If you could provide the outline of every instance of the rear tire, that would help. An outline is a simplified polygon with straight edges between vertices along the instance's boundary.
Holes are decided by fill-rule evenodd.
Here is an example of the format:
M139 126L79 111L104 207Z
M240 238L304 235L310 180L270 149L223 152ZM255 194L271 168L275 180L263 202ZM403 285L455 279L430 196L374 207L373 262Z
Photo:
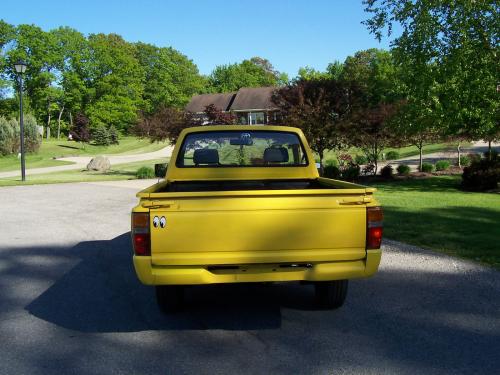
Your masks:
M325 309L335 309L341 307L346 299L348 287L348 280L334 280L336 281L315 282L315 288L316 302L319 307Z
M161 285L156 287L156 297L158 305L160 309L163 313L171 313L176 312L182 309L184 300L184 287L179 285Z

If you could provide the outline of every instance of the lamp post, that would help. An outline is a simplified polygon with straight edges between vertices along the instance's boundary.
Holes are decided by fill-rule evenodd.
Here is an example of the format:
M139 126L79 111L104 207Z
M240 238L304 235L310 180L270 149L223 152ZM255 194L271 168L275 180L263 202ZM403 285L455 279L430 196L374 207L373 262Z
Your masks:
M26 181L25 170L25 161L24 138L24 133L23 110L23 74L25 73L27 66L25 62L20 60L14 64L15 69L18 75L19 80L20 102L20 137L21 167L21 171L22 181Z

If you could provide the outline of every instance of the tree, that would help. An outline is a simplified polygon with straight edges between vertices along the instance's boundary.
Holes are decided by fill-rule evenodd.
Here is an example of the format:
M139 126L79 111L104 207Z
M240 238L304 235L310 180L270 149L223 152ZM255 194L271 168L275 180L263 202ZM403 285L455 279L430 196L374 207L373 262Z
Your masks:
M448 134L471 137L475 139L487 139L498 134L499 106L497 88L499 72L498 67L499 34L498 19L500 8L497 1L489 0L474 1L466 0L449 1L445 0L363 0L367 11L373 16L364 22L370 31L380 40L384 34L391 35L395 23L402 28L401 35L392 41L394 55L398 64L412 74L408 74L409 83L421 89L415 91L415 97L425 103L426 91L437 83L439 106L438 116L442 119L442 126ZM419 84L414 84L423 77L427 78Z
M253 58L253 60L245 60L238 64L221 65L216 67L208 78L208 85L209 91L218 92L229 92L236 91L243 87L257 87L274 86L278 85L281 75L277 77L277 73L272 66L267 60L260 58ZM284 77L282 79L288 79Z
M12 80L17 82L16 78L17 74L14 70L13 65L15 61L22 59L27 63L27 69L24 78L24 88L29 100L30 107L35 117L44 122L46 126L50 126L51 116L51 112L54 94L54 84L56 80L57 66L57 52L55 46L55 41L52 34L45 32L40 28L34 25L23 25L16 26L14 42L12 47L7 54L9 63L6 69Z
M3 103L0 107L0 114L2 113L7 114L5 110L3 101L5 100L8 89L10 87L10 83L5 74L6 70L7 63L6 55L7 45L14 39L15 35L15 28L11 25L7 23L0 19L0 101Z
M349 82L358 88L352 99L355 108L350 129L350 139L353 144L363 149L370 162L374 164L374 173L376 174L380 156L384 148L395 140L394 132L390 127L389 121L396 113L403 103L403 97L398 79L397 70L390 52L377 49L371 49L357 52L354 56L347 57L340 75L342 81Z
M300 79L288 86L281 88L273 95L272 100L282 113L284 123L288 125L298 127L303 130L311 148L318 154L322 166L325 151L343 148L346 144L345 132L352 114L352 104L351 100L353 88L343 82L331 79L324 79Z
M74 140L82 143L82 147L84 148L86 143L88 143L90 139L89 123L89 119L86 115L82 113L78 113L75 117L74 125L71 131L71 135Z
M113 125L120 131L126 132L129 127L137 122L137 113L143 104L142 95L144 91L144 71L135 56L136 52L135 46L125 41L121 36L114 34L91 34L89 38L90 60L91 58L90 71L87 78L91 84L90 101L86 109L86 113L89 118L91 126L103 125L108 127Z
M144 100L144 110L148 113L154 113L161 107L183 107L188 103L192 96L203 91L206 85L205 78L200 75L195 64L184 55L172 48L158 47L150 44L140 43L135 43L136 51L136 56L140 64L144 69L145 73L144 92L143 96Z
M206 120L203 125L234 125L236 122L236 116L232 113L224 112L219 108L218 108L213 104L209 104L211 105L206 106L204 110L205 120ZM193 124L198 125L198 121L192 120Z
M191 126L190 120L184 112L174 107L162 107L151 115L143 113L138 123L134 129L135 134L140 137L149 138L153 142L160 142L168 139L175 143L181 131L185 128Z
M390 124L391 120L398 111L398 105L394 103L381 103L377 106L373 106L369 108L363 107L358 107L350 128L350 142L355 146L361 148L370 163L373 163L374 167L373 174L376 175L378 168L378 162L383 151L388 145L398 145L399 140L395 136L393 129Z
M85 110L88 88L85 83L89 69L90 53L87 40L82 33L68 27L60 27L50 31L54 39L56 53L57 57L56 68L57 68L56 81L57 86L60 90L55 98L55 106L54 110L57 114L57 138L60 139L62 121L64 114L69 120L70 126L72 126L72 114Z

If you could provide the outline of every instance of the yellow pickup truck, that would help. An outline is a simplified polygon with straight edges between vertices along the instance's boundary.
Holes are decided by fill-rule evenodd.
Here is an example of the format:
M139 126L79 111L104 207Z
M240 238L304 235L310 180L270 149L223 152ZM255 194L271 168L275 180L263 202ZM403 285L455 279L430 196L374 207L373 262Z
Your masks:
M374 188L320 177L317 170L314 157L301 130L282 126L221 126L190 127L181 132L169 163L165 180L137 193L140 202L132 210L131 231L134 254L133 261L137 276L142 283L155 286L157 301L161 309L166 312L178 310L182 305L185 286L190 285L221 283L301 281L314 283L317 303L323 308L334 308L342 306L347 293L348 279L370 276L377 271L381 257L382 223L382 210L373 196Z

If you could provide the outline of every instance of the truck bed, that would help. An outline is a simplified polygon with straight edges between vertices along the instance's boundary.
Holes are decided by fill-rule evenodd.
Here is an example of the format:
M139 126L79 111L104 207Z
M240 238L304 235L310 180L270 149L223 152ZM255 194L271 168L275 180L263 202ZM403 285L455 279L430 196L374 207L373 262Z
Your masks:
M294 189L298 190L313 189L330 189L333 187L322 183L317 180L303 179L305 180L258 180L236 181L196 181L174 182L167 185L158 190L158 192L189 192L212 191L231 191L254 190L290 190Z

